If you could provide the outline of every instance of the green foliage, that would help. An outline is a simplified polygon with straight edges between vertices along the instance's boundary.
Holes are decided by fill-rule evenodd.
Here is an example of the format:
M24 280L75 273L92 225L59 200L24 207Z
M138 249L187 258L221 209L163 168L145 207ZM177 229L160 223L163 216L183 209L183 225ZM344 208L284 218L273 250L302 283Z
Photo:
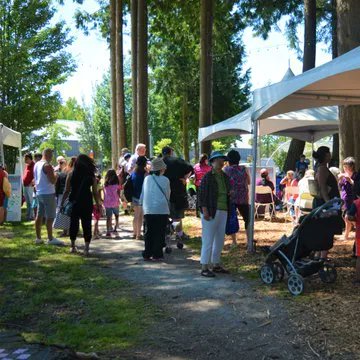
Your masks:
M198 130L199 106L200 58L200 11L199 0L190 0L185 2L178 0L176 1L157 1L149 4L151 16L149 22L150 39L149 50L149 60L152 71L149 97L150 111L149 122L155 141L164 138L171 138L176 151L182 153L183 135L183 111L184 99L188 99L187 104L188 113L185 121L188 123L190 143L194 144L197 140ZM249 87L249 73L243 73L241 66L244 58L244 53L241 38L242 26L232 2L224 1L216 1L214 21L213 94L214 123L227 118L245 109L248 103Z
M41 143L38 148L40 152L47 148L54 149L54 154L53 161L55 162L57 156L65 154L66 151L71 149L71 146L65 141L63 139L69 136L70 132L66 128L64 125L53 123L55 124L50 125L43 129L43 130L38 138L41 139Z
M154 155L156 156L162 153L162 149L166 146L170 146L172 144L172 140L168 138L165 138L158 141L157 142L154 146Z
M287 155L287 152L283 150L280 150L280 151L275 154L274 154L273 158L276 165L278 166L280 170L284 169L284 167Z
M278 23L282 18L286 18L285 31L290 48L296 49L300 61L302 58L302 49L299 45L303 43L298 37L298 26L304 23L304 0L279 0L275 1L263 0L238 0L240 16L244 24L252 27L256 36L260 36L266 41L271 30L279 31ZM332 14L332 0L317 0L317 40L326 42L331 48L331 26L330 26Z
M212 141L212 150L215 151L225 151L227 147L227 146L220 141Z
M65 104L61 106L57 116L58 119L73 120L83 121L86 119L87 115L87 110L85 106L80 105L75 97L69 97Z
M1 76L0 87L0 116L1 122L23 134L23 141L25 145L31 132L55 120L60 104L60 94L53 90L54 86L63 83L76 68L70 54L64 50L72 41L68 31L63 22L56 23L52 21L55 11L50 0L0 0L0 72Z

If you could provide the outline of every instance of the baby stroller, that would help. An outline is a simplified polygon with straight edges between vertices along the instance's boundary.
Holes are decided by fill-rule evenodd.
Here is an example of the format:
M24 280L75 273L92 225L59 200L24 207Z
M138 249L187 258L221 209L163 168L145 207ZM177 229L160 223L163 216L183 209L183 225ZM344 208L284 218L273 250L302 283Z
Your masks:
M314 251L328 250L332 248L333 244L333 236L336 234L341 234L344 226L341 212L342 200L337 198L329 201L323 205L311 211L308 215L304 216L300 219L300 224L293 231L289 238L285 235L273 245L267 248L267 256L265 262L260 271L260 277L265 284L271 284L284 278L285 270L288 275L287 285L290 293L295 296L300 295L304 290L304 278L311 275L318 273L322 281L326 283L332 283L336 281L337 273L334 265L323 260L316 260L309 257Z
M176 232L177 226L180 224L174 222L169 218L167 227L166 232L166 237L165 250L166 254L171 254L172 250L172 249L171 245L172 241L176 241L176 245L179 250L183 249L184 244L182 243L181 238L179 238Z

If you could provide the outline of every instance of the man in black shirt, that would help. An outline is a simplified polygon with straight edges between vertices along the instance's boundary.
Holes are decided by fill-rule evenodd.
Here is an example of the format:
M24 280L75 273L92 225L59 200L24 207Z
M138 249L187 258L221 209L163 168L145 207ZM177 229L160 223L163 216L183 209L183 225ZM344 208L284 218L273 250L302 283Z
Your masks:
M177 236L180 241L184 240L189 237L183 233L182 226L182 220L184 217L185 210L188 206L186 187L186 181L193 171L193 167L187 162L175 156L172 147L167 146L162 149L162 156L167 168L164 174L170 181L171 192L170 199L170 216L174 223L180 223L177 227Z

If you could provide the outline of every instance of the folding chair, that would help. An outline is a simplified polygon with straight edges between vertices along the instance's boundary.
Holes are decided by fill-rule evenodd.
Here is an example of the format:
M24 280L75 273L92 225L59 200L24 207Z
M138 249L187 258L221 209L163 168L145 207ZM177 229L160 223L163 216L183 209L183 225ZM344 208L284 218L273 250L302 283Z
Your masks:
M270 222L274 216L275 218L275 205L274 198L272 190L269 186L256 186L255 197L255 199L257 195L269 195L270 193L271 198L271 202L262 203L258 202L255 201L255 212L254 216L257 217L258 215L258 210L260 206L264 206L265 207L265 211L264 215L265 217L266 210L269 209L270 218Z

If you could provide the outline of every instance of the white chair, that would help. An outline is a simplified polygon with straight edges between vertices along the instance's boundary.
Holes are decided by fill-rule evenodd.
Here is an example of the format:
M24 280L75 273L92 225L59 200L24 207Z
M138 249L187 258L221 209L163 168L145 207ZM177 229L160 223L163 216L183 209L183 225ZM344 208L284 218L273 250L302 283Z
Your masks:
M275 205L273 193L272 189L268 186L256 186L255 195L255 200L257 195L270 195L271 199L271 202L262 203L258 202L255 201L255 217L259 216L258 215L258 210L260 206L264 206L265 208L265 214L268 208L268 210L270 215L270 219L271 221L274 216L275 218Z

